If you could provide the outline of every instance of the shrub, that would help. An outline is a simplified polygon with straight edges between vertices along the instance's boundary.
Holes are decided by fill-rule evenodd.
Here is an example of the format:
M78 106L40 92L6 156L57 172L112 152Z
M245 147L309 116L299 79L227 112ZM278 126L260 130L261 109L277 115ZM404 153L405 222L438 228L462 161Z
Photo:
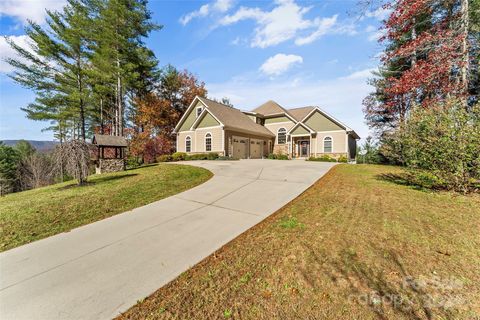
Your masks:
M331 157L328 155L322 155L324 156L316 157L309 157L308 160L309 161L329 162L334 162L338 161L336 159Z
M215 160L219 158L219 154L214 152L209 152L211 153L199 153L188 155L186 158L186 160Z
M156 160L158 161L156 162L169 162L173 160L172 155L165 154L163 155L158 156Z
M219 154L217 153L211 152L207 154L207 159L210 160L214 160L218 158L219 156Z
M394 134L395 143L401 147L398 152L409 170L409 176L413 183L420 184L434 188L441 188L458 191L464 193L475 190L478 186L474 185L480 180L480 105L476 105L469 110L460 102L450 101L444 105L431 109L418 108L412 111L409 121Z
M343 156L340 156L337 160L338 162L343 163L347 163L348 161L347 157L346 157L342 155Z
M279 160L289 160L288 155L282 154L274 154L272 153L267 156L268 159Z
M141 164L141 162L139 158L134 156L129 156L126 161L126 165L127 169L133 169L138 168Z
M187 156L187 154L183 152L176 152L171 155L172 159L172 161L181 161L186 160Z
M237 158L226 156L220 156L216 159L215 160L239 160L239 158Z

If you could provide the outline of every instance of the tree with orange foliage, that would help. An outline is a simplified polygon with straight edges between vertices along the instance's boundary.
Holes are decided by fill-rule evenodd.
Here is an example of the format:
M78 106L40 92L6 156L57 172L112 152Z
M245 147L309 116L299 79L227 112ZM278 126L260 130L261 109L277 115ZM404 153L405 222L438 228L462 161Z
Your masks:
M153 162L159 155L173 152L175 138L173 131L176 124L196 95L205 97L207 93L204 83L199 81L194 75L186 70L180 71L168 64L162 71L156 92L151 92L135 101L136 109L136 113L133 118L134 122L134 132L130 146L130 153L134 156L142 158L143 162L148 163Z

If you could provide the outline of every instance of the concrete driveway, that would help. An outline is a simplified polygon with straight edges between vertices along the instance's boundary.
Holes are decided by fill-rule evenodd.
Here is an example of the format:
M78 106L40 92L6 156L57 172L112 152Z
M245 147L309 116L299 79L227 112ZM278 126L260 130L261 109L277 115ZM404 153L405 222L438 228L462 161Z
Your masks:
M0 258L0 319L109 319L124 311L215 251L295 198L329 170L334 164L298 160L290 161L266 160L242 160L238 161L199 161L187 163L209 169L214 173L214 177L206 183L182 193L107 219L1 253Z

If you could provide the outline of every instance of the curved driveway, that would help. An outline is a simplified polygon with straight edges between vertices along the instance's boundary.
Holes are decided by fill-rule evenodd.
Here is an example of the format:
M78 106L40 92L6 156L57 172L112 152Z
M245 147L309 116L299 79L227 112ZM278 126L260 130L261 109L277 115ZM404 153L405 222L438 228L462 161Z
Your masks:
M215 176L205 183L182 193L124 213L54 236L7 251L0 254L0 319L110 319L167 283L240 234L265 218L299 195L329 170L334 164L321 162L264 160L242 160L238 161L198 161L188 163L210 169Z

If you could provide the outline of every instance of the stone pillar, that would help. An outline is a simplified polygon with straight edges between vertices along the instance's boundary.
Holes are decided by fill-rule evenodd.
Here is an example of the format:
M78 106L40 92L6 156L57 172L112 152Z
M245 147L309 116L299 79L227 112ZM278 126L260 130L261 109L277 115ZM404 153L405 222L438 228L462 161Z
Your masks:
M115 172L124 171L126 168L125 160L123 159L99 159L96 168L96 174L100 174L104 173Z

